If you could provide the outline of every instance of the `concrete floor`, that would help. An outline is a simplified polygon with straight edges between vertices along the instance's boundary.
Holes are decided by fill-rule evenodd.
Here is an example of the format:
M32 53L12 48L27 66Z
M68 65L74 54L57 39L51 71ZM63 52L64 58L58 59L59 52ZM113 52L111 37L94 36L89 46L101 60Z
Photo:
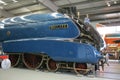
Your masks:
M45 72L38 70L31 70L25 69L15 68L11 68L7 70L0 69L0 80L120 80L120 63L116 62L110 62L110 66L105 66L105 71L103 72L98 73L96 77L94 76L79 76L74 73L62 72L56 72L56 73L44 71Z
M106 79L110 79L111 80L111 79L116 80L120 80L120 63L117 61L110 61L110 66L105 66L105 68L104 72L100 72L97 76L98 77Z

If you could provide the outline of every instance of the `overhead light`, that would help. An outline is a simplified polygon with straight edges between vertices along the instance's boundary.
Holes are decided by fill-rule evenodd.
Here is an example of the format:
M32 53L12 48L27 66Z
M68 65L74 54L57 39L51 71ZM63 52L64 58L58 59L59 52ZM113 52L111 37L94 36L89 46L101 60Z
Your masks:
M106 3L109 8L111 6L109 2Z
M7 5L7 3L1 0L0 1L0 3L4 5Z
M112 4L117 4L117 1L119 0L105 0L105 2L109 8Z
M19 1L16 0L11 0L15 3Z
M77 15L79 19L80 17L80 12L77 12Z
M117 1L114 1L114 4L117 4Z

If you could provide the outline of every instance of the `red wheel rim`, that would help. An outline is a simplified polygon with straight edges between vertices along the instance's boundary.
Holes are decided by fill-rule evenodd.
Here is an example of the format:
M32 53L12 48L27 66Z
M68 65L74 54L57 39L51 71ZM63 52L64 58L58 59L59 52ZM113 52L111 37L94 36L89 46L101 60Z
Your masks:
M86 70L87 68L87 67L86 63L75 63L74 68L75 72L81 74L85 74L86 72L85 68Z
M51 59L49 59L47 63L48 64L47 67L49 71L56 71L58 69L58 65L57 65L56 61L55 61Z

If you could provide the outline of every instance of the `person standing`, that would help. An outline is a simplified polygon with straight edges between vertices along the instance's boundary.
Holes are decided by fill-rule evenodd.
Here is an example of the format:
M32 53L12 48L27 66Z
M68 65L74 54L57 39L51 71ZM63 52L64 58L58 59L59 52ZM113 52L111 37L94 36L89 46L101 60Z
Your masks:
M105 60L107 65L109 66L109 55L110 54L106 53Z
M118 60L120 64L120 49L118 52Z

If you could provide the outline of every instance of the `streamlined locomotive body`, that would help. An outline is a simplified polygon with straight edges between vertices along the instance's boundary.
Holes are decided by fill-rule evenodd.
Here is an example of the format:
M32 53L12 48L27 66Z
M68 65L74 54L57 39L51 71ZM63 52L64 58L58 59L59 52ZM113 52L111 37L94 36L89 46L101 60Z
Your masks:
M18 64L21 57L23 62L26 66L27 67L31 69L34 69L39 68L44 62L46 65L48 70L53 71L59 70L57 69L60 68L74 69L76 73L82 72L80 71L86 72L88 68L87 64L89 64L96 65L99 61L99 60L103 58L100 52L99 52L101 47L102 49L103 45L103 41L99 34L98 33L92 26L88 24L84 24L83 22L76 18L72 18L66 15L65 15L58 13L49 13L45 14L33 14L21 16L14 17L12 18L8 18L1 21L2 24L0 28L0 41L2 44L3 52L10 55L9 56L13 67L14 66L18 65Z

